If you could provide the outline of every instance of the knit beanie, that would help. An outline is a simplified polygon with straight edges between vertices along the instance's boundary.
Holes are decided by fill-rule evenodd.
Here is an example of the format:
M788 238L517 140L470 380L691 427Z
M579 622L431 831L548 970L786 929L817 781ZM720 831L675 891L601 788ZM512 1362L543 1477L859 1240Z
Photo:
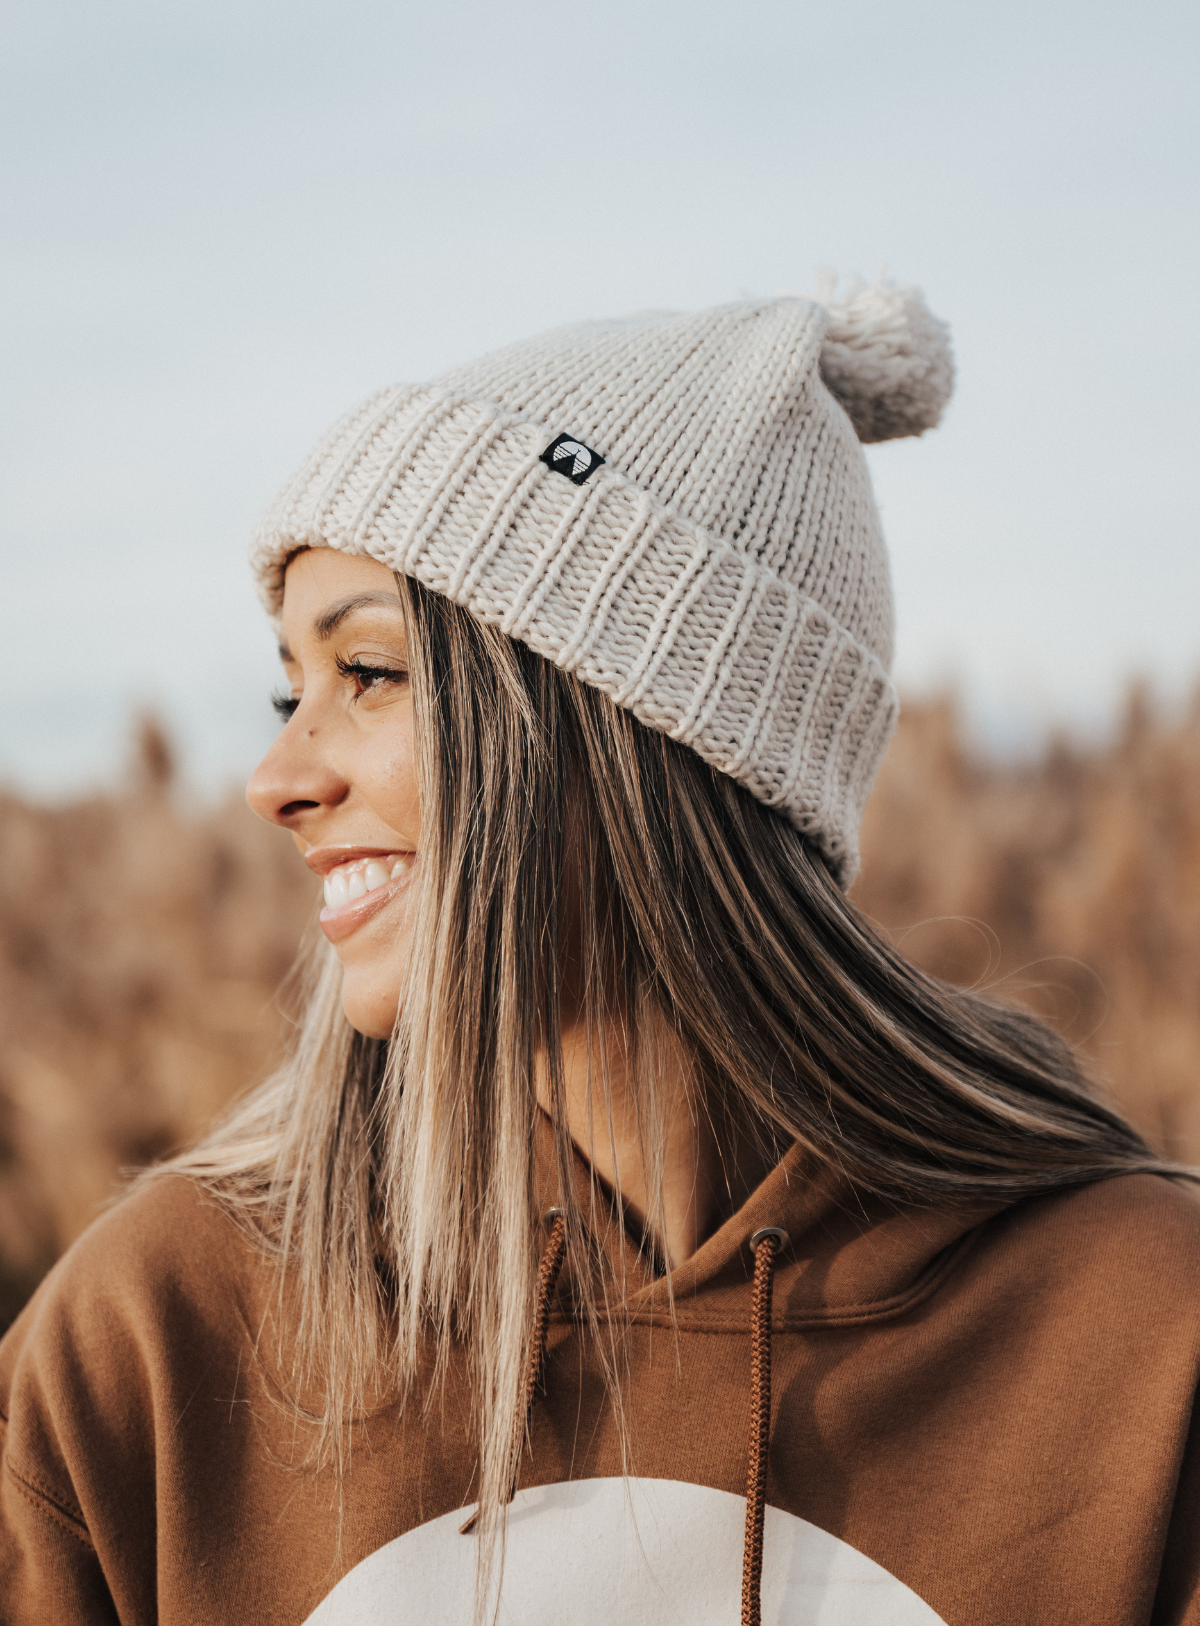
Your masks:
M323 438L265 515L254 542L253 563L267 608L278 615L287 560L308 545L370 555L493 623L782 810L823 852L844 885L854 878L862 807L896 721L897 701L889 676L894 618L888 564L861 442L917 434L936 424L954 383L948 331L926 308L917 290L856 284L841 304L790 296L743 302L689 314L655 312L561 328L450 371L428 385L387 387L353 409Z

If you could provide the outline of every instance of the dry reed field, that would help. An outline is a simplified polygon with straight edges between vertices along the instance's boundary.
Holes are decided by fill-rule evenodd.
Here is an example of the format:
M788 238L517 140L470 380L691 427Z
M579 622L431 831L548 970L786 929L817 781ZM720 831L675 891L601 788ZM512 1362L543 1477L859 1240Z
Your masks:
M237 797L215 810L192 816L173 793L170 748L157 726L144 722L135 766L123 792L48 808L0 794L0 1283L0 1327L7 1324L41 1275L115 1189L121 1172L179 1145L202 1130L232 1097L263 1075L282 1048L285 1026L275 995L316 906L316 887L284 835L257 822ZM1091 1073L1163 1152L1200 1163L1200 700L1181 721L1166 723L1134 692L1120 736L1108 748L1087 750L1056 742L1035 765L1009 767L971 756L950 701L909 706L869 808L856 899L914 960L939 975L1031 1004L1080 1048Z

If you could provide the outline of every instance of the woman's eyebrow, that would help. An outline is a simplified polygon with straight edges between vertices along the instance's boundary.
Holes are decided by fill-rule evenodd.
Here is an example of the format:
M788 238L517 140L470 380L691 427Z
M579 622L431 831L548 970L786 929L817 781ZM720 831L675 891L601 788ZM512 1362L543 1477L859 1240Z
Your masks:
M371 591L350 596L335 603L314 619L313 628L318 639L324 640L330 637L345 618L357 609L370 606L386 607L398 612L402 609L399 595L382 591Z

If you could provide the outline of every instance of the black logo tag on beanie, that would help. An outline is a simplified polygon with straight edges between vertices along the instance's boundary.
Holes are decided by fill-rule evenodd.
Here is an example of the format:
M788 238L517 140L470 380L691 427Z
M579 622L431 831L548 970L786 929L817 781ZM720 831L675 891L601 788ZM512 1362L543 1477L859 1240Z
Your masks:
M583 485L597 468L605 463L605 458L570 435L565 433L557 436L541 455L540 460L550 468L565 475L577 485Z

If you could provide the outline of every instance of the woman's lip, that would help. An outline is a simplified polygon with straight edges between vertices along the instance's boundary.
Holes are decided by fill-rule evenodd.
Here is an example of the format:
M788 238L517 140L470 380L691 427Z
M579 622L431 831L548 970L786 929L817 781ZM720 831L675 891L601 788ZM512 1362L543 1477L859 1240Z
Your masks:
M305 864L316 874L323 875L342 865L366 859L394 860L398 857L411 855L408 849L390 847L347 844L343 846L337 845L312 846L303 855Z
M325 907L318 916L321 929L328 941L335 944L345 939L386 906L411 876L411 870L380 887L335 909Z

